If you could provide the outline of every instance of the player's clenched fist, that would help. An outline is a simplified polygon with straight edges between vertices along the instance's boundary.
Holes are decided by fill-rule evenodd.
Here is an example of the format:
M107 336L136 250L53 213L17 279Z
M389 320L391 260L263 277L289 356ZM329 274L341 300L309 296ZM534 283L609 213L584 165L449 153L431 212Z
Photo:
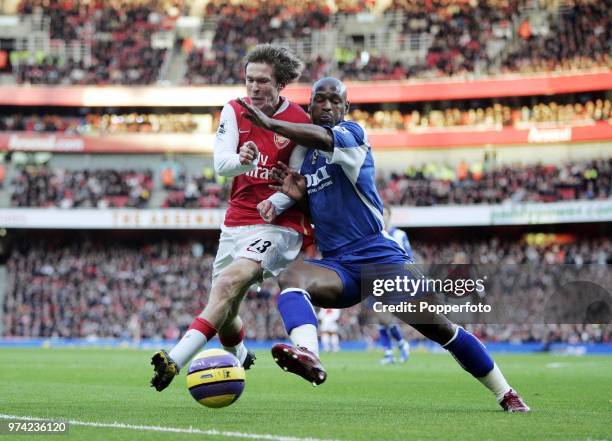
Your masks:
M250 164L258 157L259 153L257 146L253 141L248 141L242 145L239 150L239 160L241 164L245 165Z
M257 208L263 220L269 223L275 219L276 215L276 211L274 206L270 200L264 200L257 205Z

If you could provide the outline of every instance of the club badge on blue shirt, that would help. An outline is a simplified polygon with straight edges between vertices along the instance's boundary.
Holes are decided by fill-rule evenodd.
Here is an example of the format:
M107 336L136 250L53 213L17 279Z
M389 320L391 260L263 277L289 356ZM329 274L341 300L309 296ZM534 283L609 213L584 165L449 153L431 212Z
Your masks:
M318 157L318 150L314 150L312 157L311 165L315 165L317 161Z

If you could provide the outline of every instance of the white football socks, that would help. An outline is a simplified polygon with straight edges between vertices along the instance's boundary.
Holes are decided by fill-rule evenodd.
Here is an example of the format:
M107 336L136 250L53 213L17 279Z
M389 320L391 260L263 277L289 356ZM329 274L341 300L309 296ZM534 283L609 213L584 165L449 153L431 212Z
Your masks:
M207 342L207 339L205 335L196 329L189 329L173 349L169 353L170 358L178 365L179 369L183 367Z
M323 351L325 352L329 352L331 349L331 344L330 335L328 334L323 334L321 337L321 342L323 347Z
M299 346L304 347L314 353L318 358L319 354L319 346L318 342L317 329L314 325L310 324L305 324L296 327L292 329L289 336L292 342L295 346Z
M237 357L241 364L244 364L247 354L247 349L242 340L238 345L234 346L223 346L223 349L231 353Z
M494 393L498 401L500 403L504 396L511 388L504 376L496 364L495 363L493 368L488 374L483 377L477 379L484 385L492 392Z
M339 338L338 334L332 334L331 337L331 348L333 352L339 352L340 350L340 345Z

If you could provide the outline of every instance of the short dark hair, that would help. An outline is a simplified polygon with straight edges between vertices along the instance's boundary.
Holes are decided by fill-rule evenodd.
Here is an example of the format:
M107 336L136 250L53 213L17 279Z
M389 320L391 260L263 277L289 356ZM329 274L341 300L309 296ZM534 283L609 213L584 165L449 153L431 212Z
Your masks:
M277 82L286 85L299 78L304 67L304 63L294 54L287 48L270 44L259 44L247 54L245 61L245 68L250 63L265 63L272 66L275 78Z

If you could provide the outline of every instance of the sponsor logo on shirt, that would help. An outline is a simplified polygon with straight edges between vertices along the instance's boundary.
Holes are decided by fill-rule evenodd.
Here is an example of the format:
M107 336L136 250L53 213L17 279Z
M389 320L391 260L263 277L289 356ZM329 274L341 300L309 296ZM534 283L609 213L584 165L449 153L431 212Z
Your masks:
M247 176L260 179L267 180L271 180L270 174L271 172L268 165L269 159L269 155L265 155L260 152L258 158L256 167L245 174Z
M305 174L306 183L308 194L311 194L319 191L334 183L327 171L326 166L318 168L315 173L311 174Z

